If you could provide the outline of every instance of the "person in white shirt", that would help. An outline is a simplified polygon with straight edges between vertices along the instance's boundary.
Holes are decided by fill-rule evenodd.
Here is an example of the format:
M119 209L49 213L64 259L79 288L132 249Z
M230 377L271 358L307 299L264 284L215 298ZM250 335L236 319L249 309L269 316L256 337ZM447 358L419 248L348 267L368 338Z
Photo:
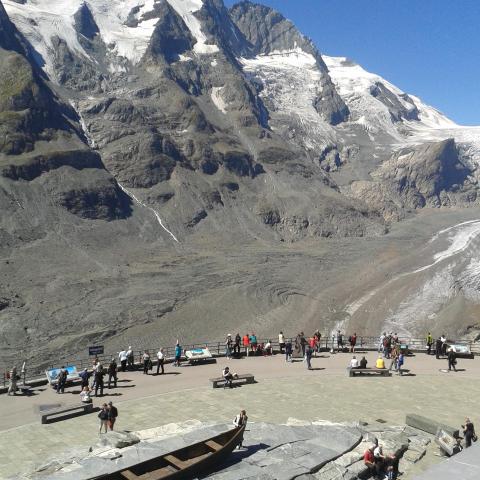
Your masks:
M90 394L91 394L91 391L88 386L85 386L81 392L80 395L80 401L83 403L91 403L92 401Z
M130 345L127 351L127 361L129 370L133 370L134 368L134 354L131 346Z
M122 372L124 372L126 371L127 359L127 351L123 350L122 350L118 355L121 366Z
M157 360L158 358L156 374L158 375L159 373L160 367L161 369L161 374L164 374L164 366L165 356L162 348L160 348L157 354Z
M359 368L359 362L355 355L353 357L350 362L350 368Z
M248 419L248 417L245 410L241 410L239 414L238 413L234 419L233 423L235 427L239 427L246 426ZM242 444L243 438L242 441L239 443L238 448L242 448Z
M282 331L281 330L278 336L278 340L279 344L280 352L282 354L284 353L285 343L285 339L284 335Z

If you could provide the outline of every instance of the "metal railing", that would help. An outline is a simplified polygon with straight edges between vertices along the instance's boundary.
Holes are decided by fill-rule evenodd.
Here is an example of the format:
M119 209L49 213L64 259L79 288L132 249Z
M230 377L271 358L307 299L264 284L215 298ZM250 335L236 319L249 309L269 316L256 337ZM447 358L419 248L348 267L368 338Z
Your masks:
M58 368L62 366L76 366L78 371L83 369L92 367L95 356L84 356L85 357L66 357L54 364L45 364L45 366L29 369L27 365L27 372L25 376L25 381L31 381L45 376L45 370L52 368ZM226 352L225 340L221 341L203 342L182 345L182 351L198 348L208 348L214 357L218 357L225 356ZM356 350L378 350L379 344L379 337L369 336L357 336ZM417 338L401 338L401 343L408 344L411 351L418 352L426 350L426 340ZM148 351L153 362L156 363L156 354L158 350L158 346L150 348L145 348L141 350L134 350L134 362L138 364L142 363L143 352ZM337 339L331 336L322 336L319 343L319 349L323 351L327 351L337 348ZM449 343L459 343L468 345L471 351L475 355L480 355L480 342L476 342L471 340L456 340ZM119 363L118 352L109 352L95 357L106 367L113 357ZM266 343L270 340L274 353L279 351L278 335L275 335L276 341L273 337L263 338L258 338L258 344ZM174 358L175 354L175 346L170 347L163 347L164 354L167 362L171 362ZM4 387L8 383L7 374L10 369L5 367L1 371L3 371L3 383ZM344 346L349 347L348 336L344 337ZM245 348L241 341L240 350L241 354L245 354ZM295 337L285 337L286 341L294 342Z

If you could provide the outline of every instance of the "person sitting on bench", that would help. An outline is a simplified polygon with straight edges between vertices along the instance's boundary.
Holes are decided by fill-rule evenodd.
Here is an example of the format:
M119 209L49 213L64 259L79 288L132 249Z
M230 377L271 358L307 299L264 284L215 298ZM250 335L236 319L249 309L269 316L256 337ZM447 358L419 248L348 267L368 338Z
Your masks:
M377 359L376 364L376 368L379 369L385 369L385 364L384 360L382 356L379 356Z
M363 369L367 368L367 364L368 362L365 357L366 356L363 356L359 363L361 369Z
M233 388L233 384L232 383L233 379L237 377L237 374L235 373L231 373L228 366L226 367L225 367L222 373L222 377L223 377L226 383L231 388Z
M87 386L84 386L84 387L80 394L80 399L81 403L92 403L91 393L91 389Z
M353 357L350 362L350 368L354 369L359 368L359 362L355 355Z

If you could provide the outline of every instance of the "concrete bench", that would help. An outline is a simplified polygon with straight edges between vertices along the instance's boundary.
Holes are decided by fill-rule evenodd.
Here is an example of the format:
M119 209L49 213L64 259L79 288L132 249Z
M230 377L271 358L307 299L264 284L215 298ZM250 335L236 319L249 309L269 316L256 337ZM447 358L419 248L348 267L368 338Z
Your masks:
M245 374L241 375L238 375L232 379L232 383L237 384L235 383L249 384L254 383L254 375L250 374ZM220 378L216 378L210 379L210 383L211 381L213 385L213 388L217 388L221 386L225 387L227 385L227 381L222 377L218 377Z
M45 424L52 420L59 420L63 417L68 418L72 416L84 414L93 412L93 403L82 403L78 404L56 408L51 409L41 412L41 423Z
M351 367L347 368L348 375L349 377L369 375L390 376L391 376L391 373L389 369L365 368L349 368Z

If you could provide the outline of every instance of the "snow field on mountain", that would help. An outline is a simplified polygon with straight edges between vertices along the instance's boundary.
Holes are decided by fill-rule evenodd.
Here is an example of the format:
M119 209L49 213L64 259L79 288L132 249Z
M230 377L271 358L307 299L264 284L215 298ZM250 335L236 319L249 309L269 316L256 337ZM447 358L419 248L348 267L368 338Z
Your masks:
M194 51L199 54L212 54L218 52L219 50L217 46L207 44L207 39L202 30L200 21L192 14L202 8L203 4L202 0L167 0L168 2L176 11L180 15L194 37L197 41L194 47Z
M244 72L256 81L264 85L260 95L268 105L274 106L270 110L285 118L289 122L296 121L299 132L291 132L298 135L306 150L313 150L321 146L325 146L334 136L333 130L320 116L314 106L314 102L322 92L321 79L322 74L319 69L315 57L298 48L292 50L274 51L266 55L259 55L253 58L240 58L238 62L242 64ZM272 128L276 127L275 123L281 121L277 118L272 121Z

